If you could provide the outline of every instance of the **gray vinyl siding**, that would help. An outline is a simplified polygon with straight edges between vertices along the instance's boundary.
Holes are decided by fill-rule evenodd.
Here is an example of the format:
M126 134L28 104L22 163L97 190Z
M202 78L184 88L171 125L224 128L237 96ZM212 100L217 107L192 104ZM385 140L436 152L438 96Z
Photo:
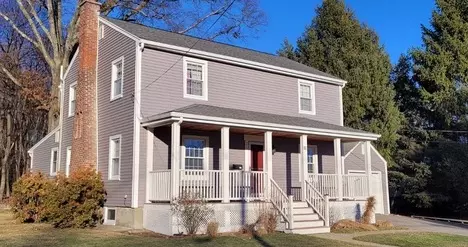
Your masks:
M340 111L339 86L315 82L315 89L316 115L299 114L298 97L298 82L297 78L222 63L208 60L208 101L183 98L183 60L180 55L147 48L143 52L142 59L142 94L141 99L143 118L189 105L198 103L224 107L283 115L304 117L339 125L340 121ZM172 69L168 69L175 63Z
M98 168L102 175L107 193L107 206L130 206L132 199L133 146L134 122L134 108L133 99L135 80L135 67L136 45L135 41L109 27L104 25L104 38L99 41L98 62ZM122 135L121 143L120 180L108 180L109 150L109 138L115 135ZM124 66L123 77L124 81L123 90L123 97L110 102L111 90L112 62L123 56L124 58Z
M360 142L354 142L352 143L348 143L348 153L350 150L351 152L344 160L345 173L348 173L349 170L357 170L361 171L365 170L364 160L365 159ZM372 148L371 150L371 167L372 171L380 171L382 175L382 184L383 188L382 188L384 200L388 200L388 194L386 189L388 176L385 169L386 164ZM384 202L384 208L385 212L390 212L387 202ZM351 150L355 145L359 145L355 149L351 151Z
M72 146L73 130L74 120L74 116L69 117L69 107L70 85L73 83L77 82L78 76L78 68L79 60L78 58L79 54L77 53L74 61L69 66L69 70L64 80L64 87L63 89L64 97L62 117L62 127L63 131L62 136L62 144L60 152L61 162L60 170L65 173L66 157L67 147Z
M55 133L59 133L59 131L55 131L57 132L52 132L40 141L44 141L33 150L33 157L31 165L32 165L32 171L40 171L46 175L50 175L51 156L51 152L52 148L59 148L59 142L55 142ZM58 159L58 164L60 167L60 162Z

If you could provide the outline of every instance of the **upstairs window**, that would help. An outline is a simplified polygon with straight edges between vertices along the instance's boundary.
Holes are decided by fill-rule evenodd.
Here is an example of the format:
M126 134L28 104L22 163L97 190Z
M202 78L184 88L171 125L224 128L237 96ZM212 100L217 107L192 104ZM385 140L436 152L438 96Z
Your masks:
M183 137L183 169L190 170L202 170L208 168L208 138L204 137L191 136Z
M184 58L184 67L183 65L184 71L184 97L187 98L198 99L203 100L207 100L208 83L207 76L207 62L202 60L195 59L189 58Z
M110 137L109 150L109 180L120 180L121 155L121 135L118 135Z
M58 169L58 148L52 148L51 151L50 172L50 175L53 176L57 175Z
M124 59L125 58L121 57L116 60L112 62L112 74L111 95L111 100L114 100L119 98L123 96L123 85Z
M68 115L69 117L74 116L75 112L76 104L76 87L77 83L75 82L71 84L69 88L69 111Z
M315 86L313 82L312 82L300 80L298 81L299 103L299 113L310 114L315 115L316 112L315 107Z

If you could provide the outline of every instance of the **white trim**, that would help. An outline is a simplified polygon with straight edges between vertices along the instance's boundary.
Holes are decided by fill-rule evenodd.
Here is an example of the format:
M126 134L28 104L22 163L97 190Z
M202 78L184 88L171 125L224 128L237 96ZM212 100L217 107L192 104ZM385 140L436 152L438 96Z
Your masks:
M313 158L312 156L313 162L313 168L314 172L318 174L318 145L307 145L307 149L312 148L313 152ZM308 166L308 152L307 155L307 170L309 173Z
M298 84L297 82L298 88L298 105L299 113L302 114L316 115L316 102L315 87L315 83L311 81L301 80L303 79L298 79ZM301 105L301 86L304 85L305 85L310 87L311 101L311 109L310 111L304 110L302 110Z
M347 174L349 175L350 174L356 174L356 173L365 175L366 173L366 171L364 170L348 170ZM380 174L381 176L381 171L375 170L377 171L371 171L373 175L378 175Z
M325 83L337 85L341 86L347 83L345 80L324 76L309 73L277 66L261 63L243 59L218 54L214 53L197 50L179 46L162 43L143 39L141 41L150 46L163 50L177 53L181 53L185 55L194 56L199 58L212 60L219 61L230 64L237 65L245 67L252 68L259 70L301 78L309 80L319 81Z
M71 68L74 63L76 58L77 58L79 51L79 47L78 47L75 53L72 58L72 59L69 64L66 71L65 72L63 76L63 80L65 80L66 79L69 72Z
M193 170L191 169L186 169L185 166L185 160L186 156L185 155L186 151L185 142L186 139L197 139L202 140L206 143L203 149L203 170L209 170L209 154L210 156L209 148L210 150L209 141L209 137L207 136L193 135L183 135L182 138L181 149L180 153L181 157L181 170Z
M225 63L243 66L269 72L277 73L310 80L319 81L325 83L337 85L345 85L347 81L340 79L324 76L309 73L300 71L262 63L237 58L199 50L173 45L158 42L142 39L130 33L110 22L101 17L98 19L103 23L135 41L140 41L148 45L164 50L181 53L186 55L195 56L204 59L209 59L217 61L225 62Z
M383 157L371 143L370 147L377 155L385 164L385 166L387 166L387 162Z
M150 128L146 130L147 134L147 145L146 150L147 148L146 159L146 176L147 180L146 181L146 197L145 199L146 203L150 203L150 190L152 185L151 180L150 172L153 171L153 155L154 149L153 151L154 145L154 135L153 133L154 129Z
M141 40L136 36L128 32L114 24L108 21L102 17L99 17L99 21L110 27L131 39L137 42Z
M345 159L360 145L362 145L362 142L357 142L355 146L351 149L344 155L344 159Z
M76 96L77 82L75 81L69 85L69 89L68 94L69 92L68 103L68 117L71 117L75 115L76 109ZM75 97L74 102L75 100L75 108L72 114L71 109L71 92L72 88L73 88L75 96L73 97Z
M123 93L124 77L124 72L125 68L124 63L124 56L122 56L118 58L114 60L113 59L111 66L112 66L111 71L111 90L110 101L112 101L123 97ZM116 79L116 68L115 64L119 63L120 61L121 63L122 72L121 79L121 83L120 85L121 89L120 94L114 95L114 82Z
M184 121L228 126L233 127L241 127L257 129L296 133L301 133L311 135L316 135L345 138L353 138L361 140L376 140L381 136L377 134L342 131L297 126L271 123L255 121L243 120L229 118L213 117L201 115L189 114L175 112L171 112L168 117L175 121L183 119ZM144 127L151 126L151 122L141 125ZM154 122L159 122L162 120L157 120Z
M60 130L60 126L57 126L57 127L44 137L32 147L27 151L31 153L34 151L35 147L36 148L49 138L53 135L54 135L56 131Z
M122 154L122 148L121 150L122 142L122 135L120 134L118 135L110 136L109 139L109 144L108 167L108 180L120 180L122 163L122 158L121 160ZM112 165L112 144L113 140L117 140L115 139L119 139L119 175L112 175L113 166Z
M384 163L384 171L386 175L386 181L385 192L387 196L386 201L387 199L387 207L388 211L387 214L390 214L390 203L389 194L389 190L388 181L389 183L388 174L388 169L387 162L374 146L371 143L370 147ZM385 212L385 207L384 210Z
M183 97L186 98L192 99L203 100L207 101L208 99L208 62L204 60L196 59L189 57L185 57L184 55L183 60ZM195 64L203 66L202 67L202 77L203 81L202 88L202 96L195 95L189 94L187 92L187 63L191 63Z
M29 167L30 171L32 171L33 167L33 160L34 156L33 152L29 152L28 150L28 153L30 157L30 169Z
M100 25L98 22L98 41L99 41L104 38L105 33L104 32L104 24L101 23Z
M68 177L70 173L70 168L71 156L72 148L71 146L67 146L66 149L66 156L65 171L65 175Z
M344 120L343 103L343 99L342 90L344 86L344 85L339 87L339 101L340 117L340 125L343 126L344 126Z
M115 225L116 223L117 213L116 208L106 207L104 207L104 220L103 224L106 225ZM115 212L115 218L114 220L110 220L106 219L108 218L108 210L114 210Z
M142 52L144 47L142 43L137 42L136 45L135 71L134 103L134 117L133 124L134 122L133 141L133 156L132 179L132 207L137 209L139 202L139 185L140 163L140 131L141 97L141 74Z
M50 160L50 176L56 176L59 170L60 170L59 163L59 148L57 147L53 147L55 148L51 148L51 150L50 155L51 153ZM54 152L57 152L56 169L56 171L53 171L53 162Z

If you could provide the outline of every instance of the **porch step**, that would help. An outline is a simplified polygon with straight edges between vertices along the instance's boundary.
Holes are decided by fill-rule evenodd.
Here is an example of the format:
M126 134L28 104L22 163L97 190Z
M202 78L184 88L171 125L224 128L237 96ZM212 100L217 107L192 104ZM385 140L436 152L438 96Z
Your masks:
M294 229L301 228L308 228L323 227L324 225L324 221L322 220L306 220L304 221L294 221Z
M318 214L314 213L308 213L306 214L293 214L293 220L296 221L304 221L319 220L320 218Z
M298 214L313 214L314 212L314 210L310 207L293 207L293 215Z
M292 230L289 232L296 234L312 234L325 233L329 233L330 231L330 227L326 227L322 226L323 227L308 227L298 228L296 227Z
M308 207L308 206L307 202L297 201L295 202L293 202L293 208L299 208Z

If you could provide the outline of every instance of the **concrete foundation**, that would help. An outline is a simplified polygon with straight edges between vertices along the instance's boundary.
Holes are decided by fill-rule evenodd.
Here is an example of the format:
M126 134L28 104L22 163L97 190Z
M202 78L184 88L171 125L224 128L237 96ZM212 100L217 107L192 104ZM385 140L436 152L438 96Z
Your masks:
M359 221L364 213L366 201L364 200L357 200L349 201L343 200L345 201L330 201L330 225L332 225L336 222L343 219L349 219L355 221ZM372 215L371 223L375 223L375 214Z
M116 207L116 225L136 229L143 229L143 208L130 208Z

